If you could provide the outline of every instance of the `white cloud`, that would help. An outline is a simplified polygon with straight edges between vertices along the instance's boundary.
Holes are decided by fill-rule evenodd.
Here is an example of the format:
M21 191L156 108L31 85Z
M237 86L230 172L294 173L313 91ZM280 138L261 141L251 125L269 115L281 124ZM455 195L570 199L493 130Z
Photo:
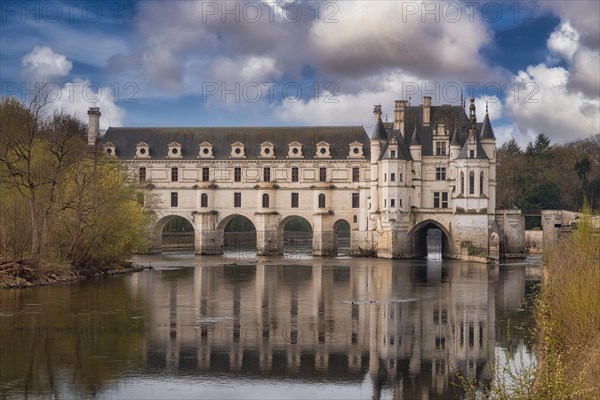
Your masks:
M579 33L580 39L584 45L593 48L598 48L600 45L600 24L598 24L598 16L600 13L600 3L596 0L577 0L575 1L538 1L537 4L542 12L548 10L560 17L564 21L569 21L572 27Z
M35 46L30 53L26 54L22 59L22 69L21 74L24 79L31 83L40 83L49 82L53 79L65 77L69 74L72 68L72 62L67 59L65 55L54 52L49 46Z
M586 47L581 46L574 54L570 70L571 74L569 83L571 88L582 91L588 95L597 97L600 93L600 54L598 50L592 50Z
M411 75L399 71L395 71L375 80L369 88L356 93L334 93L323 89L314 97L308 100L295 102L285 101L274 112L275 117L284 122L311 125L363 125L369 134L374 124L373 105L381 103L383 112L383 119L393 120L394 101L400 99L404 82L413 82L419 85L427 83ZM413 105L420 103L420 99L413 99ZM427 82L430 88L432 83Z
M277 77L281 76L281 73L277 67L275 59L268 57L250 57L241 70L241 75L247 82L262 82L273 77Z
M247 83L256 83L271 82L273 78L278 79L281 75L281 71L279 70L275 59L268 57L241 57L234 59L227 57L217 57L213 61L208 74L204 74L214 82L224 82L228 83L235 82L239 82L243 85Z
M600 101L598 96L589 97L579 92L572 92L568 91L569 72L561 67L550 68L543 64L539 64L535 66L529 66L526 71L520 71L514 79L514 84L521 88L529 88L527 93L522 93L515 102L513 98L507 99L505 106L509 115L517 126L518 130L530 136L542 132L548 136L555 142L564 142L588 136L600 132Z
M477 121L483 121L486 111L486 106L488 109L491 121L499 119L503 116L503 112L504 108L501 100L496 96L483 96L475 99Z
M336 3L339 8L337 23L320 23L312 25L309 39L313 56L319 68L338 75L360 76L389 68L399 68L428 78L442 77L449 79L456 76L474 79L489 78L489 70L479 52L482 47L491 42L492 35L483 22L476 18L472 21L465 15L455 20L442 12L440 2L427 1L423 2L371 1L367 3L353 1ZM434 24L432 15L423 21L424 16L420 11L411 16L407 11L407 2L421 10L437 8L442 16Z
M115 94L112 88L108 87L99 87L88 80L75 79L73 82L66 83L61 87L56 90L49 93L49 107L51 111L62 111L75 116L83 122L87 123L88 119L87 112L89 107L99 107L102 114L100 121L100 129L105 130L110 126L121 126L125 115L125 111L115 103Z
M100 107L102 115L100 128L104 130L111 126L121 126L125 115L125 110L116 104L119 94L114 92L112 87L103 87L91 81L78 78L72 81L61 84L52 81L50 79L67 76L70 72L73 64L65 55L57 53L51 48L47 46L36 46L31 52L23 57L21 74L37 83L47 83L43 88L47 101L48 112L56 111L69 113L84 122L88 122L87 110L90 106Z
M550 36L547 42L547 45L550 51L559 55L567 61L571 61L579 45L579 33L571 26L569 22L565 22L558 27Z
M420 14L408 17L405 23L400 17L406 2L372 1L368 2L294 2L288 1L256 3L262 6L262 18L252 22L244 12L245 6L238 6L238 15L224 14L225 2L193 2L140 2L140 20L128 44L129 52L116 54L108 60L111 70L120 73L133 73L145 79L151 87L169 93L196 93L201 82L221 77L223 81L258 80L273 76L280 77L283 70L289 79L304 79L307 69L321 82L335 81L344 93L359 93L376 77L383 79L390 71L401 70L432 81L439 79L465 81L499 81L499 69L489 68L479 51L493 40L491 32L477 15L472 22L465 13L457 20L448 20L446 15L437 23L423 23ZM302 19L292 22L282 17L287 3L293 4L292 11L301 10ZM441 6L439 2L418 2L419 7ZM335 23L325 22L326 17L338 19ZM215 15L208 13L209 9L217 11ZM267 9L276 10L272 15ZM237 6L226 6L233 10Z

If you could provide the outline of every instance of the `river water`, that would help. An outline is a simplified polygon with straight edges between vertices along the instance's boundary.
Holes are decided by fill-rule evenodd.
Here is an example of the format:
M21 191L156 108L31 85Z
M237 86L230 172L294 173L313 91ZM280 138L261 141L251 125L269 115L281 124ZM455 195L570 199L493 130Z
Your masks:
M156 268L135 274L38 288L0 291L0 398L31 398L190 399L205 398L236 399L320 398L360 399L383 398L410 399L461 399L461 390L455 385L457 372L486 384L491 378L491 365L516 351L529 352L528 332L532 326L530 304L539 282L536 260L497 266L443 260L434 256L423 260L403 261L340 257L333 259L314 259L305 253L258 259L253 252L237 251L220 256L206 257L178 254L136 257L135 261Z

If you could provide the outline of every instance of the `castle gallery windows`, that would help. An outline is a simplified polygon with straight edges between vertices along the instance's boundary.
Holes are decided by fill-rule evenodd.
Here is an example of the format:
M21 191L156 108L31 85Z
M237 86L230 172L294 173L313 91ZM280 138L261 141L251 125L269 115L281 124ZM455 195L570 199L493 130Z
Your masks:
M133 159L169 159L173 160L194 159L216 160L223 159L325 159L339 158L365 160L365 143L355 140L350 143L339 143L335 133L328 133L331 137L331 141L321 140L316 143L315 139L309 144L303 143L297 140L291 141L286 145L276 141L267 140L259 143L254 141L238 140L230 144L220 143L217 139L203 140L198 144L189 145L187 136L174 135L177 139L166 144L156 145L155 135L150 134L142 136L144 140L136 143ZM105 154L112 157L127 158L126 153L131 152L122 141L107 141L102 144L102 149Z

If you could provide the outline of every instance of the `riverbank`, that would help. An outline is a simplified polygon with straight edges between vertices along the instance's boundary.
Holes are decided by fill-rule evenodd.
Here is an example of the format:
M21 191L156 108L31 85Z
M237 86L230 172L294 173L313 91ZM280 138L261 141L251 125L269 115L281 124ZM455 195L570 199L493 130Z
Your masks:
M138 272L149 268L129 262L122 264L115 264L85 269L78 269L66 264L59 264L43 262L36 266L32 264L31 260L25 259L0 259L0 288L22 288L49 285L79 280Z
M536 310L539 364L533 388L537 398L584 399L600 400L600 383L598 379L600 375L600 233L591 223L589 217L580 218L577 229L556 245L544 253L544 281Z

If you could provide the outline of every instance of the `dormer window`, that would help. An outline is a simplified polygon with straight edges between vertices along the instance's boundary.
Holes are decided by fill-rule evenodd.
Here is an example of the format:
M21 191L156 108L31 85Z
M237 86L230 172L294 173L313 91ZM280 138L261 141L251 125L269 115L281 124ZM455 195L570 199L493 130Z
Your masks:
M106 155L113 157L116 156L116 149L113 143L109 142L108 142L103 145L103 149Z
M168 158L175 159L179 159L183 158L181 149L181 145L177 142L173 142L168 145Z
M330 144L324 141L322 141L316 144L316 158L331 158L330 149Z
M136 145L136 153L135 158L144 158L149 159L150 157L149 145L145 142L141 142Z
M349 153L348 157L351 158L362 158L364 157L363 150L363 144L357 141L355 141L349 145Z
M270 141L269 143L268 141L261 144L260 155L261 158L275 158L275 155L274 146Z
M202 158L214 158L212 144L209 143L205 141L199 145L199 157Z
M240 142L236 142L231 145L231 158L246 158L244 145Z
M449 132L445 129L445 125L443 124L438 124L435 129L434 131L434 135L437 136L448 136L449 134Z
M289 149L287 157L290 158L304 158L302 151L302 144L296 141L293 142L288 144Z

